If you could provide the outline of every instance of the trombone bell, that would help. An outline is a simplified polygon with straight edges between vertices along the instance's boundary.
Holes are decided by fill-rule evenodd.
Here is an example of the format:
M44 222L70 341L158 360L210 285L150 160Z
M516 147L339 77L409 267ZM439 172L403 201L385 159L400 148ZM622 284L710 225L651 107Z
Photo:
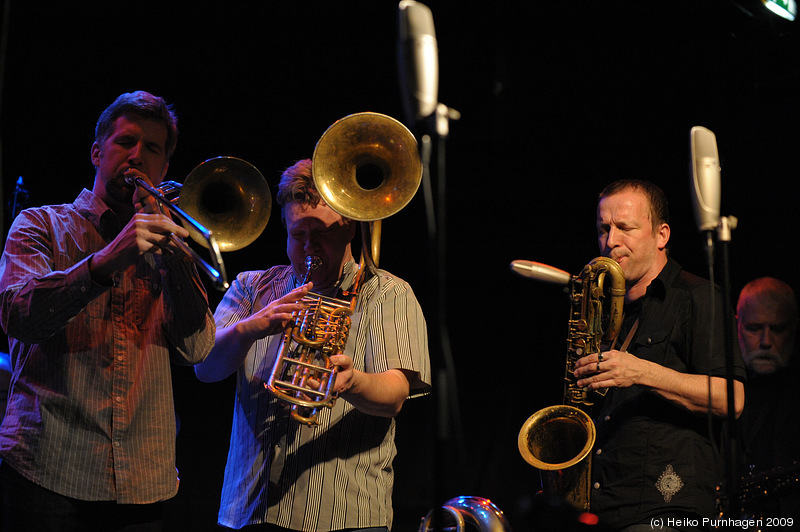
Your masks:
M234 157L219 157L202 162L189 174L183 184L167 180L154 189L141 177L129 177L128 182L147 191L163 207L179 218L184 227L188 230L191 238L210 251L213 264L209 264L184 242L171 234L171 240L185 253L209 276L217 289L225 290L229 287L223 261L220 252L239 249L249 244L257 238L267 224L271 208L271 195L264 176L250 163ZM165 196L180 190L179 196L170 200Z
M258 169L247 161L233 157L216 157L202 162L192 170L185 180L180 193L179 206L188 214L210 230L216 239L221 252L238 250L252 243L263 231L267 224L271 212L272 202L270 191L265 179ZM195 238L195 233L189 228L192 238L197 242L207 248L207 241L202 238Z

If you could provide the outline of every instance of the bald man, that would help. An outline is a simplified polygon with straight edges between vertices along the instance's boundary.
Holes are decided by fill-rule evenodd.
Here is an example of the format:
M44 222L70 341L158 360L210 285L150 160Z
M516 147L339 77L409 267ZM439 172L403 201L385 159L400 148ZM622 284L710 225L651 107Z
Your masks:
M783 281L769 277L763 277L750 282L741 291L737 307L737 326L740 345L747 369L751 377L772 374L788 366L794 349L798 319L798 309L795 295L791 287Z
M798 307L794 291L786 282L770 277L763 277L749 282L741 291L737 306L737 327L741 349L749 376L746 386L747 399L741 421L745 462L743 471L746 482L758 486L766 474L772 480L763 485L769 489L769 497L744 505L748 514L755 516L793 518L795 523L800 522L800 491L795 481L786 485L794 485L794 489L775 489L774 485L784 479L792 478L792 472L797 470L800 457L800 414L796 390L800 369L797 356L793 357L798 319Z

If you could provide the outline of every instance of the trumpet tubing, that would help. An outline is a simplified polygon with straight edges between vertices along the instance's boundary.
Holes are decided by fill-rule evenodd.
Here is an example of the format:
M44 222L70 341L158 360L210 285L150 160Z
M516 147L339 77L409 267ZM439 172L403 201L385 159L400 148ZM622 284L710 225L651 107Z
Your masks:
M295 313L293 326L287 330L281 349L265 386L277 398L291 405L291 417L301 423L311 426L318 425L317 418L319 409L333 406L337 398L333 391L337 370L329 358L343 351L351 325L352 302L310 293L302 299L303 309Z

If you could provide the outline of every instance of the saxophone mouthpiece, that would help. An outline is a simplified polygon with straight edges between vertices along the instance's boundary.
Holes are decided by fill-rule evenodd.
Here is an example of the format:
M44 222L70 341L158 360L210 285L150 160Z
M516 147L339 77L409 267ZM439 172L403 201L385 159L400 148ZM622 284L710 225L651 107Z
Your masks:
M511 262L510 266L511 270L521 276L540 281L555 284L566 286L570 283L572 277L571 274L565 271L548 265L532 261L524 260L516 260Z

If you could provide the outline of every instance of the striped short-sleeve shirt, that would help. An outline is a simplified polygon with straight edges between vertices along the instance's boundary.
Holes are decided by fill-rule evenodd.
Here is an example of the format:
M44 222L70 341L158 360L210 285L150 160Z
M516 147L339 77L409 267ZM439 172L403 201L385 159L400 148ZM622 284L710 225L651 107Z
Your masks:
M237 529L250 524L271 523L294 530L325 531L376 526L391 526L395 420L361 413L345 400L339 398L332 409L322 408L318 414L319 427L307 427L288 418L285 407L269 394L264 386L283 338L281 333L257 341L251 348L242 367L238 370L233 425L219 513L219 524ZM362 286L344 352L353 359L355 369L368 372L380 372L390 369L407 369L415 375L411 382L411 397L427 393L430 388L430 369L425 318L408 283L381 270L376 274ZM252 314L300 285L290 266L278 266L265 271L246 272L239 275L214 313L217 325L224 328ZM346 264L342 289L348 289L356 270L355 262Z

